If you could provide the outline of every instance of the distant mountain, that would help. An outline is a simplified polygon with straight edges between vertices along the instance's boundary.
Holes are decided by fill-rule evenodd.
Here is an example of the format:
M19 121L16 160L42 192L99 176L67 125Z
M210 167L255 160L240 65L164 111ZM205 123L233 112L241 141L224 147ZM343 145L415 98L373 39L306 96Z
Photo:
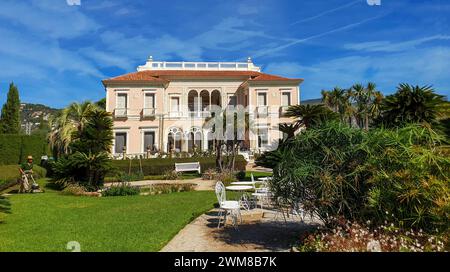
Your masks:
M322 104L322 99L320 98L316 99L311 99L305 100L301 100L300 103L306 105L310 104L311 105Z
M22 103L20 107L21 121L21 126L23 131L27 134L29 134L40 127L41 122L47 122L51 116L55 115L61 110L53 108L40 104Z

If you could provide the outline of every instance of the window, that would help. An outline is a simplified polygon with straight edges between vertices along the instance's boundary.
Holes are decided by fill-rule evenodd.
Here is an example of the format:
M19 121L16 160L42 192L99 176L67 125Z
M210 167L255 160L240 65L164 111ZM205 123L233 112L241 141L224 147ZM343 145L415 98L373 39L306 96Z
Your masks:
M180 106L179 108L180 102L180 98L178 97L171 97L171 112L179 112L180 110Z
M258 147L260 148L265 146L268 145L268 128L259 128L258 131Z
M153 93L147 93L145 94L144 107L147 109L154 109L155 107L155 94Z
M290 106L291 104L291 93L289 92L284 92L282 93L281 106Z
M127 94L125 93L119 93L117 94L116 107L116 115L120 116L124 116L126 115L127 101Z
M144 132L144 152L148 151L146 150L153 151L155 147L155 132L153 131L147 131L149 132Z
M229 98L229 104L227 105L232 106L237 106L237 97L234 95L230 95Z
M116 154L126 152L126 147L127 137L127 133L125 132L115 133L115 146L114 151Z
M267 106L267 93L258 93L258 106Z

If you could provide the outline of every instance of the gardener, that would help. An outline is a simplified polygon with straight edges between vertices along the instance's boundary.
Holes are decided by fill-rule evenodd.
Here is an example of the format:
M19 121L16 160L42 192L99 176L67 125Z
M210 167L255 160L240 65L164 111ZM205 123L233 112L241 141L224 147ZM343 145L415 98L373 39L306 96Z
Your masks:
M31 155L27 157L27 162L22 164L19 170L22 176L22 180L21 178L19 193L26 192L30 189L29 188L28 175L32 175L33 173L33 158Z

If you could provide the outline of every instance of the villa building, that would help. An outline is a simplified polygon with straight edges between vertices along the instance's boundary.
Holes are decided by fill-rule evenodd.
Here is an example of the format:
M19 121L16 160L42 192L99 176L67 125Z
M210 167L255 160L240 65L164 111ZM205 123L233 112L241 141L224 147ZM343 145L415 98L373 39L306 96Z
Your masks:
M283 116L283 112L290 105L299 104L299 85L303 79L293 79L262 73L260 68L254 65L250 58L245 62L164 62L154 61L150 56L145 65L138 67L137 72L103 80L106 91L106 110L113 114L114 122L114 154L145 154L150 150L184 152L190 152L194 150L211 150L214 142L211 131L204 128L204 124L211 116L211 108L216 105L224 109L230 106L243 105L251 118L255 118L256 133L247 133L244 149L255 151L264 151L283 136L278 129L279 124L292 122L292 119Z

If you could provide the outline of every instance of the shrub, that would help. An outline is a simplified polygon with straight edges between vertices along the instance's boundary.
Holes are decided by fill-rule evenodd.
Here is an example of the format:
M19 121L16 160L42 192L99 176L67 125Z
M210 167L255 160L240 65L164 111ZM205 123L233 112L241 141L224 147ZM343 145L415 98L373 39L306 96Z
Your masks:
M185 183L183 184L155 184L147 188L142 189L141 191L145 194L155 195L156 194L164 194L176 192L184 192L193 191L196 185L196 184L189 183Z
M165 180L176 180L180 178L180 174L174 170L169 170L164 173L163 178Z
M208 169L203 173L202 178L204 180L214 180L216 175L217 175L217 171L214 169Z
M244 171L239 171L238 173L237 171L236 178L239 180L244 180L246 177L246 172Z
M54 178L60 183L67 184L76 182L82 184L87 190L94 191L102 187L104 178L107 172L111 171L111 162L107 153L101 152L103 153L95 154L77 152L65 158L61 158L56 162L53 165Z
M140 194L140 189L137 187L133 186L132 187L130 183L125 182L121 182L118 184L113 185L105 190L102 194L102 196L108 197L115 196L131 196Z
M70 184L66 186L61 192L62 195L66 195L81 196L85 195L86 191L84 187L78 184Z
M274 171L274 178L271 184L272 191L290 204L301 203L307 211L314 213L318 216L329 226L335 226L334 218L342 217L357 222L363 222L369 218L379 223L392 219L397 225L407 228L422 228L429 231L437 228L441 230L448 229L450 197L448 176L450 161L435 150L441 137L427 127L419 125L413 125L397 130L386 130L380 129L367 132L352 128L340 123L329 123L313 129L308 129L297 136L282 153L282 159ZM387 216L386 212L392 215Z
M237 181L236 177L236 173L231 171L225 170L227 171L220 172L222 173L217 173L217 175L215 177L216 180L219 181L223 182L225 186L227 186L231 184L232 182L236 182Z

